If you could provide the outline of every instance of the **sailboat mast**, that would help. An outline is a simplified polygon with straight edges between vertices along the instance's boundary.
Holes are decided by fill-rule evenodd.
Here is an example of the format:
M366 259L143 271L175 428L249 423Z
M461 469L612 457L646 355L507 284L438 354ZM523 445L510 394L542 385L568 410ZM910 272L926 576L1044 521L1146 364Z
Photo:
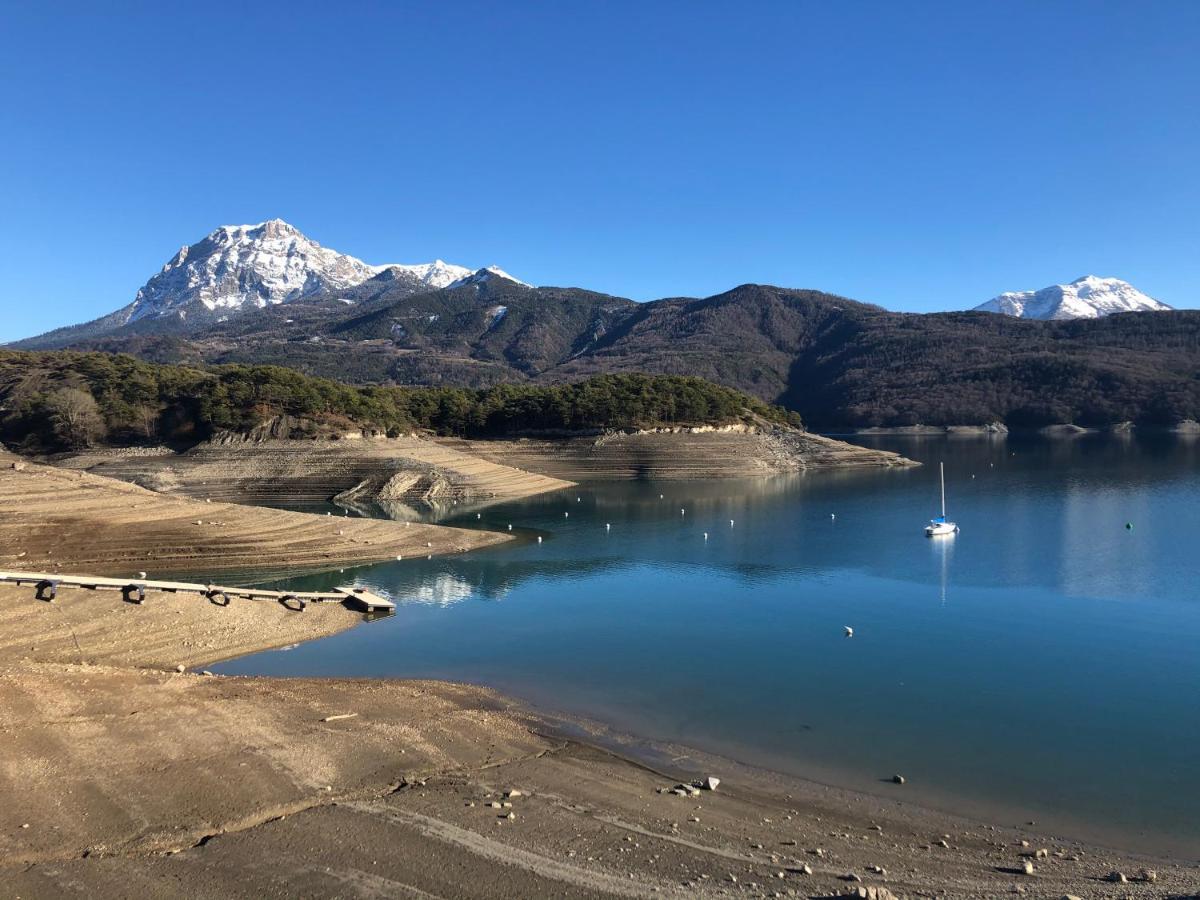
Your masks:
M939 466L941 489L941 514L944 520L946 514L945 501L944 469L944 462L940 462Z

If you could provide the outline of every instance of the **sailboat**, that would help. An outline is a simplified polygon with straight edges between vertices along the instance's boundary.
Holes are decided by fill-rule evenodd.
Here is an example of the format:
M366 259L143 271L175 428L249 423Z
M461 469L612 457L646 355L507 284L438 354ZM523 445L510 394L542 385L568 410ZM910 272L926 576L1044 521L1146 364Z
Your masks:
M957 534L959 530L957 523L946 521L944 471L944 463L939 463L939 468L941 487L941 515L931 520L925 528L925 533L927 537Z

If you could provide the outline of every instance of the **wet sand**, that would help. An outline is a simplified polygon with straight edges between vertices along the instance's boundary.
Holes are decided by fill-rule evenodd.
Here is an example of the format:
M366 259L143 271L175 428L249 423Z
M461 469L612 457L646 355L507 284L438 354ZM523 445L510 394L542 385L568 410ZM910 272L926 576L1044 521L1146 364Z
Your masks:
M1183 897L1195 894L1200 870L1080 845L1025 829L978 824L907 804L899 785L880 798L754 771L677 748L650 766L587 743L486 689L436 682L335 679L277 679L206 676L196 671L212 660L319 636L360 622L358 615L337 606L292 613L273 603L241 601L219 608L198 597L152 594L144 606L123 603L117 594L64 590L54 605L34 600L30 589L0 586L0 895L26 897L404 897L833 896L848 890L883 888L895 896L997 897L1021 890L1029 897ZM22 537L27 554L48 550L66 569L106 551L84 540L55 542L53 531L14 527L15 482L0 477L0 537ZM280 557L303 556L285 537L327 527L322 517L302 517L271 539ZM678 781L711 774L724 779L715 791L673 793ZM195 561L198 549L154 540L159 560ZM1103 881L1115 869L1131 878L1143 867L1156 869L1155 884ZM42 474L66 492L79 473ZM68 508L109 487L100 483L69 501ZM379 546L356 543L346 547L367 555ZM137 535L125 534L119 546L136 546Z

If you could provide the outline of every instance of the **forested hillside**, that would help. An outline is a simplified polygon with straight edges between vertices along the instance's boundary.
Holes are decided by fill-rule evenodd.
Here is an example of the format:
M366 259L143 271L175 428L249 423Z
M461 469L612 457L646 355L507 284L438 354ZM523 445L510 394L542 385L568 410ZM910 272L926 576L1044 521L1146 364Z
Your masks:
M483 388L507 383L555 384L607 373L654 373L701 377L797 411L811 428L1003 423L1019 428L1064 423L1107 425L1126 421L1163 426L1200 417L1200 311L1125 313L1092 320L1032 321L981 312L903 314L820 292L747 285L706 299L665 299L644 304L579 289L531 288L503 279L414 295L381 275L350 290L244 314L236 320L181 334L131 333L86 344L87 348L128 352L153 361L189 364L274 364L358 384Z
M607 375L561 385L501 385L486 389L445 388L355 387L273 366L221 366L210 369L152 364L129 356L99 353L0 351L0 440L26 449L57 449L109 442L121 444L157 441L187 442L205 439L222 430L247 431L283 415L294 418L299 436L364 429L395 434L420 429L464 437L506 436L532 431L655 427L669 425L714 425L761 420L799 425L799 417L732 389L687 376Z

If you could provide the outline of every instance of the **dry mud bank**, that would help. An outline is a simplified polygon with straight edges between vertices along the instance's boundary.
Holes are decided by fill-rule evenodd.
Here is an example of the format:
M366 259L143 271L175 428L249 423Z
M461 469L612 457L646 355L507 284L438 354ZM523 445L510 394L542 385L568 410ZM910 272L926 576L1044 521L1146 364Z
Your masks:
M153 578L166 574L222 575L226 580L245 574L285 575L350 566L405 555L459 552L508 540L504 535L431 525L314 515L162 495L135 485L85 472L33 464L0 452L0 569L43 572L58 571L121 576L147 570Z
M742 427L723 429L665 430L562 439L530 439L495 441L472 441L442 440L438 443L494 461L503 461L529 471L571 480L684 479L741 478L807 471L908 466L917 464L893 452L875 450L791 429L763 429Z
M418 437L327 440L299 440L279 439L209 442L182 453L139 454L83 453L61 464L89 470L167 493L248 503L265 501L322 502L342 496L348 505L381 500L407 505L417 510L455 503L469 504L524 497L569 486L569 482L521 470L502 461L488 460L468 452Z

